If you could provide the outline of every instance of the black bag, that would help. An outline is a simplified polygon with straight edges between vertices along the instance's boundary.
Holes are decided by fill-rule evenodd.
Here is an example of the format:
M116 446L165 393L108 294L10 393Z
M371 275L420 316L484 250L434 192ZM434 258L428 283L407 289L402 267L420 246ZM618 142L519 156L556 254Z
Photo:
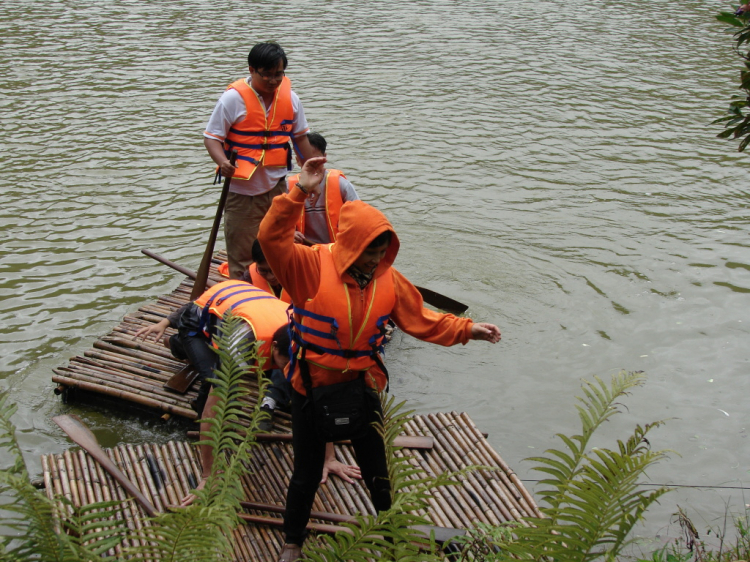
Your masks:
M359 438L365 435L374 415L374 410L369 390L366 385L363 371L358 378L351 381L312 388L312 406L314 410L315 423L319 436L327 442Z

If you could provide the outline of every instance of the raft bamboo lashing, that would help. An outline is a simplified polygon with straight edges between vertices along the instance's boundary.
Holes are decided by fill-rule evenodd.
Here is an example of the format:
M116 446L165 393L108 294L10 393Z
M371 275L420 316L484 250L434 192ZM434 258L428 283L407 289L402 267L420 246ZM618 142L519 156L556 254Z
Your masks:
M395 454L404 458L419 472L409 478L413 480L439 474L447 470L460 470L479 461L488 468L474 470L460 479L457 486L445 486L435 489L423 514L438 527L467 528L478 522L496 524L538 514L538 510L530 495L499 456L490 446L467 414L454 413L415 415L405 424L406 434L433 436L435 445L432 449L402 449ZM199 482L200 460L195 445L180 440L162 444L121 445L108 450L107 454L159 511L176 504ZM42 456L43 478L47 495L51 498L62 495L78 506L114 498L125 499L125 492L88 453L80 451ZM246 501L283 507L293 466L292 444L284 441L262 441L254 451L241 481ZM320 487L313 506L316 511L342 515L375 514L374 509L362 480L350 485L336 476L329 476L328 482ZM282 531L274 525L248 523L235 530L235 560L263 561L275 559L283 543ZM131 529L140 529L149 524L144 511L136 502L130 501L122 506L120 512ZM342 463L355 463L351 445L335 445L336 456ZM257 509L247 509L248 514L264 517L280 517Z

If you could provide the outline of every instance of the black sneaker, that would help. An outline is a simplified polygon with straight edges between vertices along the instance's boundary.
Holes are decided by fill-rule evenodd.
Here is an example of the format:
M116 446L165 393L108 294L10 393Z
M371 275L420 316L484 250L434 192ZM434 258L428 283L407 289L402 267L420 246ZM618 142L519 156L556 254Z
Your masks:
M270 432L273 428L274 409L267 405L261 406L261 411L264 415L262 416L258 426L259 431L266 433Z

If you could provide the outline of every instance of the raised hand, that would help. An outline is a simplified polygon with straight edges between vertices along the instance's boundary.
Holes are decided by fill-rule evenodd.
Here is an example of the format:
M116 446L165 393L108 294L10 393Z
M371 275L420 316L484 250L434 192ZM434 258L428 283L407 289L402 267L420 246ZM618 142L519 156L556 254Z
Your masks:
M308 158L304 163L300 173L298 183L303 186L308 193L310 200L314 203L320 194L319 185L323 179L325 174L325 170L324 165L327 161L326 157L320 157Z

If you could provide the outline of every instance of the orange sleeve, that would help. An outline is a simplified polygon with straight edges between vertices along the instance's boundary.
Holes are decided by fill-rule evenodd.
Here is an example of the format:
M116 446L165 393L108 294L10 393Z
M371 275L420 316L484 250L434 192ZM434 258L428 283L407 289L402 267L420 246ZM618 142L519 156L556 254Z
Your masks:
M448 313L438 313L424 307L422 297L418 290L401 274L397 270L393 269L396 302L391 317L398 327L406 333L421 340L445 346L451 346L459 343L466 344L471 338L471 328L474 322L469 318L462 318Z
M295 225L304 207L305 195L298 189L292 188L291 193L283 194L275 197L269 210L260 225L258 237L264 254L269 265L284 289L290 296L294 302L303 302L316 294L320 281L320 260L317 249L294 243Z

